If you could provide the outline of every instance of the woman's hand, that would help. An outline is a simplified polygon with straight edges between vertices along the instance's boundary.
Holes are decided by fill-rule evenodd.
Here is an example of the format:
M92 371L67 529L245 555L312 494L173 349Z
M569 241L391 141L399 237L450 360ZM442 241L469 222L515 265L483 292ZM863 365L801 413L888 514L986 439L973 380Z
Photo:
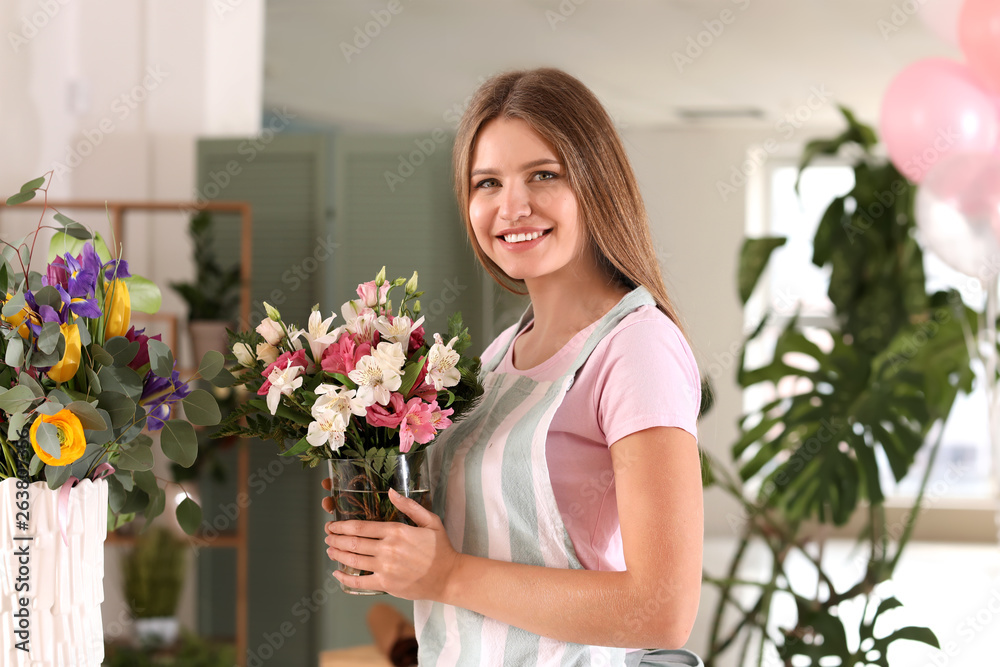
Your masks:
M354 588L379 590L400 598L434 600L442 599L450 576L457 562L459 555L452 546L439 517L412 499L404 497L394 491L389 491L389 498L396 507L417 525L411 526L399 522L347 521L331 521L326 524L328 554L330 558L351 567L373 572L369 575L354 576L335 570L334 575L341 583ZM332 509L332 500L324 497L323 506L329 513ZM324 480L323 487L328 488L329 480Z

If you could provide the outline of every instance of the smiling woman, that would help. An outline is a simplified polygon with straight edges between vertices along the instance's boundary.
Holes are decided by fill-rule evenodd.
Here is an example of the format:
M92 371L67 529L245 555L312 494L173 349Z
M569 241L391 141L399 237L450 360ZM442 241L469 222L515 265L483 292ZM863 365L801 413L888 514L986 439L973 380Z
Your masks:
M531 305L518 322L495 339L482 354L483 400L459 425L438 437L429 451L434 512L398 495L391 500L415 525L346 521L327 524L329 557L373 573L364 577L334 574L342 583L414 600L420 665L701 665L699 657L682 648L693 625L700 595L703 513L696 422L700 404L700 376L692 353L664 287L637 183L611 119L585 85L560 70L540 69L499 75L482 84L461 121L454 147L455 189L474 251L483 265L504 288L530 296Z

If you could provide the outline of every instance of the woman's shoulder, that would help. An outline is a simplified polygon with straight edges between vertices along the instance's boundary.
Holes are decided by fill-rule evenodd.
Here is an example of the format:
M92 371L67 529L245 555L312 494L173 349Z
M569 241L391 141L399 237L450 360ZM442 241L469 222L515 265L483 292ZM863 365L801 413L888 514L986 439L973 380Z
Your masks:
M647 305L638 308L625 316L611 332L603 339L594 352L600 360L598 366L605 372L625 373L665 371L669 369L674 374L681 370L689 382L700 385L700 378L696 360L692 349L682 330L673 320L654 305Z
M496 355L500 353L504 345L509 342L516 332L518 326L518 322L515 323L506 328L489 343L480 356L482 362L484 366L492 360Z

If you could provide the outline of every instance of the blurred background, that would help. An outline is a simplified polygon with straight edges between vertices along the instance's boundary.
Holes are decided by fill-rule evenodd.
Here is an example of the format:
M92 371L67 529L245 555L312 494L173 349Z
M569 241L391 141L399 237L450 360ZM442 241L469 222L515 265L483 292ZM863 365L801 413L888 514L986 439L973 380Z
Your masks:
M450 147L468 98L484 78L507 69L554 65L581 79L605 104L622 135L642 187L666 283L687 328L702 374L714 388L714 405L700 422L700 445L725 465L741 433L738 418L761 400L737 381L743 343L766 310L830 323L829 271L811 264L813 237L826 206L855 185L852 156L825 156L808 169L796 194L796 167L807 141L838 135L847 125L837 106L848 106L862 124L877 125L884 93L895 76L913 61L934 57L961 59L950 2L928 0L562 0L455 1L190 0L156 1L6 0L0 9L5 45L0 48L0 190L5 197L36 176L52 171L48 195L53 202L247 201L253 210L251 301L269 300L287 314L334 309L385 263L390 276L419 271L428 331L441 328L448 313L461 309L478 351L521 314L525 302L496 289L474 261L451 191ZM182 626L204 637L234 640L242 633L245 664L308 665L326 651L369 643L363 615L371 603L336 591L323 545L320 473L277 458L272 445L253 446L241 481L235 446L209 443L195 482L205 513L205 537L187 550L186 577L177 613ZM892 665L992 665L1000 642L1000 578L985 395L975 391L956 400L928 485L926 507L891 583L901 625L929 626L943 650L915 642L894 643ZM167 283L195 279L189 207L176 213L128 212L121 237L134 270L164 286L164 319L148 326L178 331L175 349L189 361L188 305ZM724 492L706 489L706 573L724 574L738 542L743 507ZM134 634L119 572L132 543L125 539L107 544L104 617L109 642L126 641ZM785 235L753 299L744 304L736 286L745 237ZM981 310L982 288L928 253L924 258L929 289L954 288ZM886 512L906 513L928 463L925 447L901 481L886 475ZM858 558L851 526L824 527L831 571L856 576ZM238 215L214 214L215 255L230 268L240 260ZM718 589L706 583L699 623L687 646L707 655ZM18 238L34 228L38 211L2 211L0 235ZM107 230L104 211L80 210L74 218ZM769 567L766 552L751 549L741 568ZM247 517L246 537L227 542L242 513ZM782 664L777 655L753 656L745 664ZM714 664L737 665L737 651L730 651ZM245 582L238 578L240 551L247 558ZM779 612L767 622L779 634Z

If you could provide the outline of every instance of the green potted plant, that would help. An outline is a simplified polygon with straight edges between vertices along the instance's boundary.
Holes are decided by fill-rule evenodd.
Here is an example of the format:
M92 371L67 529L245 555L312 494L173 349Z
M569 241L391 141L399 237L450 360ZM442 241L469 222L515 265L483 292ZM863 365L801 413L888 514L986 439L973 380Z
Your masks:
M126 601L135 620L136 633L142 644L172 645L177 639L179 626L175 614L185 576L185 543L165 528L153 527L138 536L135 545L126 558L124 564L124 589Z
M215 252L213 222L209 212L201 211L191 218L188 230L194 249L195 278L193 282L176 282L169 285L186 301L188 308L188 328L195 358L200 358L208 350L226 352L228 348L227 328L234 328L233 321L239 300L240 265L224 268L219 262Z
M886 517L883 472L898 480L906 476L933 427L947 418L958 392L970 392L974 378L964 337L976 326L976 315L954 290L927 293L922 252L914 236L914 186L885 160L875 156L876 134L842 107L848 126L839 137L809 143L800 163L800 172L819 154L835 155L843 148L856 149L854 189L829 204L813 240L813 264L830 269L828 294L835 310L833 324L812 335L796 316L783 325L769 362L752 368L743 355L736 374L741 387L773 386L775 399L743 416L740 439L732 447L732 475L725 466L713 465L714 483L738 501L743 511L730 522L740 539L725 575L704 577L721 591L712 622L706 667L717 664L723 654L739 653L739 664L765 665L775 656L784 664L888 665L888 646L900 639L939 645L930 628L909 626L888 632L878 620L902 604L879 586L891 578L911 534L941 439L932 444L930 461L913 506L903 522L891 523ZM867 518L856 542L865 559L855 579L834 584L829 559L823 559L824 527L843 526L858 511ZM739 291L745 304L784 237L746 239L740 260ZM764 573L747 575L743 566L751 544L764 545L770 561ZM795 559L806 564L818 584L809 590L794 586L787 565ZM775 608L794 604L794 624L775 628ZM767 314L743 346L759 338L771 314ZM859 618L844 609L862 610Z

